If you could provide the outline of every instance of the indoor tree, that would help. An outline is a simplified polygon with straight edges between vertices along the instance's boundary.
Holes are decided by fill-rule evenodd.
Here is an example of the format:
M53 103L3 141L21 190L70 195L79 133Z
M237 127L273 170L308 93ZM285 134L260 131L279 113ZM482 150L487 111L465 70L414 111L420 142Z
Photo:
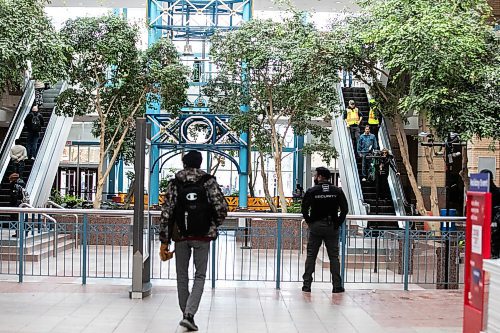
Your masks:
M6 89L15 90L24 86L24 77L27 70L31 67L31 76L41 81L54 83L65 76L65 57L66 49L54 27L44 11L44 6L47 1L41 0L0 0L0 91Z
M318 141L307 145L305 149L310 152L317 151L323 154L324 159L329 162L336 152L330 144L330 129L317 124L312 120L317 119L325 120L330 123L330 115L338 102L335 86L338 80L337 72L330 69L336 67L336 60L323 52L323 34L319 33L312 24L306 23L302 15L297 13L279 22L255 19L245 23L237 30L217 33L212 39L211 55L219 70L217 77L205 91L209 96L213 112L229 113L233 116L231 123L232 128L240 132L250 132L250 146L260 153L260 166L264 184L265 195L273 210L277 210L269 193L269 182L264 171L264 158L268 157L273 159L280 205L282 211L286 212L286 204L282 174L283 151L286 145L285 138L290 135L303 135L309 131Z
M162 109L170 113L177 113L186 99L187 79L187 69L180 63L177 51L169 39L161 39L144 51L137 49L139 32L137 27L128 24L124 18L111 15L98 17L82 18L67 21L61 32L66 43L70 46L72 53L68 74L71 87L62 93L57 100L57 108L60 113L70 115L96 115L97 119L94 123L94 135L100 139L100 161L98 165L97 189L94 204L95 209L100 207L104 185L116 160L120 155L129 161L133 159L133 154L135 127L135 119L144 115L147 107L153 103L160 103Z
M494 37L492 27L489 23L490 9L486 0L470 0L466 1L444 0L439 2L428 0L403 1L397 0L361 0L361 15L334 24L329 36L334 44L340 46L340 58L344 67L352 69L357 78L371 86L371 93L379 102L386 117L393 123L403 159L417 203L417 210L424 215L426 211L422 196L410 165L404 125L407 115L419 113L437 133L440 137L445 138L448 132L458 132L465 141L474 137L499 139L500 135L497 129L499 118L499 83L498 79L499 57L498 39ZM434 181L431 200L433 211L437 215L437 189ZM431 168L433 151L426 149L427 160ZM378 79L383 75L390 77L386 86ZM334 48L331 53L339 56L339 48Z

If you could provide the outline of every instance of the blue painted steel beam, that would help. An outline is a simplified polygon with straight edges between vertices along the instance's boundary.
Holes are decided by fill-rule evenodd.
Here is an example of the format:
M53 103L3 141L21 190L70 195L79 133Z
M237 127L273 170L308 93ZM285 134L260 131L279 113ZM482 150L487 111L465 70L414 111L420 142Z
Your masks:
M158 204L159 198L160 171L158 167L150 169L149 194L149 204L154 205ZM161 8L159 8L155 2L149 0L147 10L148 22L150 22L161 14ZM152 45L161 38L162 34L161 30L150 26L148 33L148 45ZM148 104L147 113L158 114L161 112L160 103L156 102ZM159 150L158 146L152 146L150 152L150 162L155 161L159 156ZM153 124L151 131L152 136L159 132L159 128ZM154 163L150 163L151 166Z
M123 159L120 158L118 164L118 191L119 193L123 193L124 183L124 164Z

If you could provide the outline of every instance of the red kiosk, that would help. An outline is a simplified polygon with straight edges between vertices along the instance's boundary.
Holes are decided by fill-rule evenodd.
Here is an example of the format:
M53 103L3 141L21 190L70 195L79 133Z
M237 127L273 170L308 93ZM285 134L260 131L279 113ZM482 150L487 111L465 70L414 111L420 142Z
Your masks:
M483 259L490 259L491 251L490 247L491 231L491 193L489 193L489 174L483 173L479 174L472 174L470 178L470 188L467 194L466 248L465 257L465 282L464 305L464 316L463 333L480 333L486 328L487 298L485 294L488 292L486 286L488 280L483 269Z

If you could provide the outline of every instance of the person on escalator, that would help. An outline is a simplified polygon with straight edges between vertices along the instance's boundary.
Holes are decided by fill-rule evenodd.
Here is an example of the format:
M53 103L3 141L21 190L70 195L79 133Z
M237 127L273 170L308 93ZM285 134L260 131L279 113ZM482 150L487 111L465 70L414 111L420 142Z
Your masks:
M39 80L35 80L34 89L35 87L35 105L40 106L43 104L43 92L45 89L45 84L44 82Z
M9 177L9 186L10 198L9 207L19 207L23 203L29 203L29 197L28 193L25 188L25 184L23 180L19 178L19 174L16 173L12 173ZM14 213L11 216L11 221L18 222L19 218L18 214ZM17 232L11 236L14 237L18 237ZM29 231L26 227L26 236Z
M27 115L24 122L27 133L27 151L28 159L35 159L38 149L38 143L40 135L41 130L44 125L44 120L42 115L38 111L38 106L34 105L31 112Z
M362 118L359 113L359 109L357 108L354 100L350 100L348 106L346 110L346 121L347 125L349 128L351 136L351 138L353 142L357 142L360 136L360 131L359 127L362 120ZM357 155L357 153L355 150L355 155Z
M370 126L366 124L364 133L359 138L357 144L357 151L359 155L362 159L362 181L366 181L366 178L368 174L368 164L366 156L371 153L375 150L378 150L378 143L376 137L370 133Z
M378 133L380 122L380 114L377 103L374 99L370 99L369 104L370 104L370 108L368 120L368 125L369 123L371 133L376 137L378 137Z
M23 174L24 171L25 161L27 158L27 151L25 147L21 144L21 140L20 139L16 139L15 141L15 145L11 148L10 156L16 173L20 175L21 179Z
M377 176L379 177L379 184L382 184L382 191L380 194L383 199L390 199L390 194L388 191L387 193L388 187L384 185L387 184L387 181L389 173L389 167L395 172L398 177L401 174L397 170L393 155L388 151L385 147L381 152L381 156L378 160Z

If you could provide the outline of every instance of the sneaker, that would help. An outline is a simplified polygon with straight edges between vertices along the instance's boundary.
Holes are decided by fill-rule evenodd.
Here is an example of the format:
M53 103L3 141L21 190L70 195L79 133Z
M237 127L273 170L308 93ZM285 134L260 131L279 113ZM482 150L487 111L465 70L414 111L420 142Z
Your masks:
M342 287L335 287L332 289L332 293L341 293L345 292L345 289Z
M304 292L308 292L309 294L311 291L311 287L309 286L305 286L305 284L302 288L303 293Z
M194 320L194 316L191 314L186 314L182 320L180 321L179 325L186 328L189 331L198 331L198 327L195 323Z
M363 177L362 180L364 183L366 180L366 178Z

